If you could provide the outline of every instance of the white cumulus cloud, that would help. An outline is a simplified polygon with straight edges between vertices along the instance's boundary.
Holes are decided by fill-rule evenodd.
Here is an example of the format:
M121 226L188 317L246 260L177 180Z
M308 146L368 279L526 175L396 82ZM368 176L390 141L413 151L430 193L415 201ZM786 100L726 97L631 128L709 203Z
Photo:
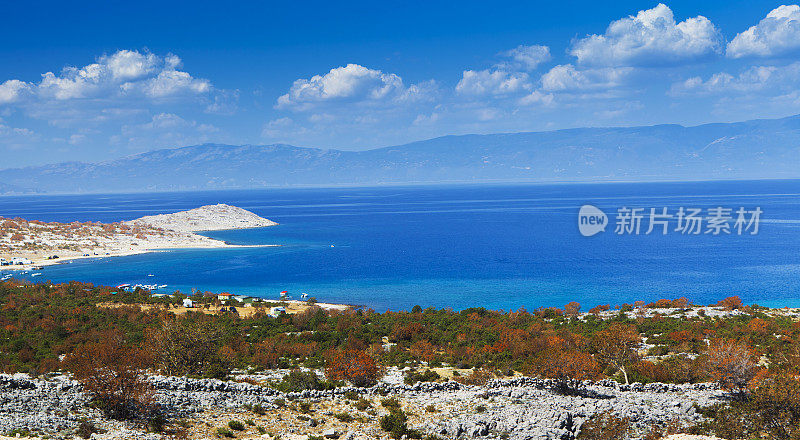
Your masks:
M570 50L570 54L577 57L579 63L598 66L649 66L692 61L720 52L722 38L720 33L710 20L703 16L688 18L681 22L676 22L672 10L663 3L651 9L639 11L636 16L631 16L612 22L603 35L591 35L576 41Z
M178 95L186 94L190 95L203 94L211 90L211 85L209 81L200 79L193 78L189 73L176 70L165 70L160 72L157 76L140 81L124 83L121 87L125 93L140 92L146 96L152 98L161 98Z
M714 74L705 80L698 76L673 84L670 91L673 95L696 94L716 94L749 93L779 94L794 91L800 84L800 61L784 66L753 66L746 69L736 76L723 72Z
M13 79L0 84L0 104L18 101L24 91L31 91L30 96L44 102L53 100L58 101L93 98L119 98L134 94L140 94L150 98L161 98L178 95L198 95L208 93L213 88L208 80L194 78L190 73L178 70L181 63L180 58L171 54L161 57L151 53L126 50L121 50L113 54L100 56L95 63L79 67L67 66L59 73L45 72L39 82L29 82Z
M632 73L633 69L628 67L587 69L579 69L570 64L556 66L542 76L541 81L541 89L547 92L564 92L593 90L615 88L623 84L625 79Z
M486 95L505 95L530 89L531 85L528 81L528 75L523 72L509 72L501 70L483 70L479 71L467 70L463 72L462 78L456 86L455 90L458 94L479 96Z
M349 64L345 66L334 68L324 75L316 75L308 79L299 79L294 82L288 92L277 99L277 107L301 110L309 109L316 104L328 102L396 102L415 99L429 90L427 85L419 85L405 86L401 77L392 73L385 73L379 70L372 69L356 64Z
M727 46L726 55L731 58L740 58L748 56L770 57L782 55L800 49L800 5L783 5L774 9L756 25L738 34L734 38Z
M504 51L503 55L512 59L519 66L527 70L534 70L541 64L550 60L551 58L550 50L548 46L538 45L521 45L513 49L505 52Z
M100 58L98 64L106 66L114 79L127 81L137 79L150 74L157 70L162 61L159 57L151 53L141 53L137 51L127 50L121 50L110 56L107 55ZM180 63L180 59L173 55L169 55L168 68L175 69Z
M15 80L8 80L0 84L0 104L11 103L17 101L22 95L24 93L29 90L29 85L23 81Z

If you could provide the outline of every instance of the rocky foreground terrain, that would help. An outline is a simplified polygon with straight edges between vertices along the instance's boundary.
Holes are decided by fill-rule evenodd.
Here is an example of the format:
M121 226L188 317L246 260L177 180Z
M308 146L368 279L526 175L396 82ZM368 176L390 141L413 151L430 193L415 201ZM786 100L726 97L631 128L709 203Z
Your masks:
M186 437L194 439L219 438L232 421L241 423L243 429L230 432L237 438L302 439L318 437L348 439L389 438L380 428L379 418L389 411L381 405L381 400L395 397L407 414L409 427L445 438L574 439L587 419L593 415L607 411L629 418L640 432L653 424L675 421L690 423L702 419L695 409L723 401L727 396L714 384L673 385L656 383L623 385L613 381L585 382L584 396L564 396L553 392L553 381L522 377L490 381L484 386L463 385L458 382L399 384L396 370L393 381L391 372L384 381L371 388L340 388L332 390L285 393L255 383L158 376L151 376L149 380L155 391L154 400L182 425ZM45 433L52 438L72 438L79 423L89 421L104 432L93 434L93 438L158 439L164 434L148 433L135 423L109 421L87 406L88 399L79 383L63 375L42 379L19 375L0 375L0 434L19 429Z

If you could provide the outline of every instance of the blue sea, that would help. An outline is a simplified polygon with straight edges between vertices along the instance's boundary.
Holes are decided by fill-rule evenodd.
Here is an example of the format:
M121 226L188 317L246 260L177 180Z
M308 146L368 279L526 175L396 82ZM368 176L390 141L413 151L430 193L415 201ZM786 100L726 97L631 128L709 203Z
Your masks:
M800 181L740 181L732 182L575 184L498 186L490 185L315 189L290 189L63 196L0 196L0 215L47 221L115 221L194 208L206 204L225 203L245 208L281 224L270 228L213 232L206 235L236 244L276 244L282 246L212 250L171 250L133 256L82 260L43 268L39 282L80 280L107 285L126 283L168 284L166 292L199 290L275 298L285 289L297 299L302 291L322 301L360 305L381 311L410 309L414 305L459 309L476 306L499 310L563 305L574 300L586 308L600 304L613 305L685 296L694 303L706 304L734 294L745 302L771 306L800 306ZM646 208L666 209L675 214L679 207L707 209L718 207L733 209L761 207L759 234L686 235L672 231L678 225L674 219L666 236L657 229L647 236L647 217L639 235L613 233L618 208ZM588 203L608 214L609 227L592 237L584 237L578 230L578 209Z

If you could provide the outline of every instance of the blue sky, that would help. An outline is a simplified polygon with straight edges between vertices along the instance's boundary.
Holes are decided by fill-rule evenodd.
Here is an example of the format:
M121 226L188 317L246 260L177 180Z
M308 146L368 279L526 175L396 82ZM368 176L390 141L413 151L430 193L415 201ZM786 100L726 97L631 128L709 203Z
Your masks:
M450 134L533 131L586 126L646 125L664 123L694 124L787 116L800 113L800 6L775 2L579 2L350 2L256 3L146 2L40 3L34 9L20 1L4 5L6 20L0 30L0 168L76 160L100 161L151 150L208 142L265 144L278 142L325 148L366 149Z

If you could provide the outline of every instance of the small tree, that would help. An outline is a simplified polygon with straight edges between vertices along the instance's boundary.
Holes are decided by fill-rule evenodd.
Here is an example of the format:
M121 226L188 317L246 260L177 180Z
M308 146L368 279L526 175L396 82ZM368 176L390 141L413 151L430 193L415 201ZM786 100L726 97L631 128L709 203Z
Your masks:
M641 342L641 338L635 326L627 324L615 323L608 328L596 334L593 341L599 357L602 362L607 364L622 372L627 385L629 382L626 366L638 361L638 354L636 350Z
M564 307L565 316L572 317L578 316L579 312L580 312L581 306L578 302L573 301L569 303Z
M142 371L150 365L150 359L145 351L127 344L119 333L108 333L101 342L84 344L64 360L67 367L84 386L86 390L92 393L102 409L108 417L116 419L127 419L150 404L150 387L142 375Z
M219 370L221 363L218 353L221 347L221 330L210 321L206 319L174 318L176 319L166 319L159 328L150 329L147 335L147 341L159 368L168 375L202 375L213 370Z
M579 349L584 345L583 339L576 335L567 333L560 336L553 336L546 338L546 346L534 362L529 372L548 378L555 379L557 383L557 390L564 394L578 394L577 381L596 379L600 377L601 370L599 365L592 355Z
M707 351L708 363L712 377L722 386L727 389L738 392L743 392L748 383L755 375L757 366L754 353L747 345L746 343L732 340L714 340Z
M375 360L364 351L352 350L346 351L337 351L332 353L327 360L326 365L326 374L329 380L346 380L351 382L355 386L361 387L370 386L377 382L379 371L380 370Z
M738 309L742 307L742 302L739 296L732 296L719 301L715 306L722 307L726 310L731 310Z

